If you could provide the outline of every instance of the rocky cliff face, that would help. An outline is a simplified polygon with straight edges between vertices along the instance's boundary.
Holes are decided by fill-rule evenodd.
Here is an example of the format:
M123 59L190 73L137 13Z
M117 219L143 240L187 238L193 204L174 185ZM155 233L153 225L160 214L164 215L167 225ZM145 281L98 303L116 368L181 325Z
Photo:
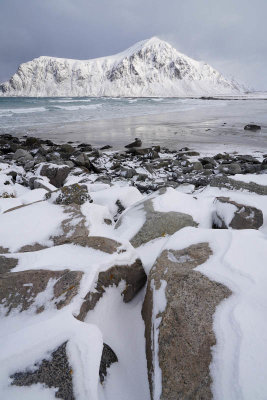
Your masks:
M157 96L163 97L180 96L196 96L222 94L232 94L242 91L241 87L237 84L224 78L220 73L207 64L193 60L179 52L166 42L154 37L136 44L125 51L116 55L90 60L79 60L63 59L43 56L20 65L17 71L10 80L0 85L0 95L5 96L114 96L144 97Z

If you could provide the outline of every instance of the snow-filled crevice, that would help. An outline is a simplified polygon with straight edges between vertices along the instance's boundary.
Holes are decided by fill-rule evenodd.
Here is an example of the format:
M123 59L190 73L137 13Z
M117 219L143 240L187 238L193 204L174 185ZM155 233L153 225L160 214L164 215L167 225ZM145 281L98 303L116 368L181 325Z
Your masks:
M108 288L94 309L88 313L85 322L96 325L100 330L103 336L103 341L110 346L117 356L118 362L112 364L108 371L107 377L102 385L99 383L98 395L100 400L148 400L150 396L147 375L147 369L145 349L144 323L141 316L141 311L144 294L144 289L129 303L124 303L121 294L121 288L124 287L123 281L118 288L113 286Z

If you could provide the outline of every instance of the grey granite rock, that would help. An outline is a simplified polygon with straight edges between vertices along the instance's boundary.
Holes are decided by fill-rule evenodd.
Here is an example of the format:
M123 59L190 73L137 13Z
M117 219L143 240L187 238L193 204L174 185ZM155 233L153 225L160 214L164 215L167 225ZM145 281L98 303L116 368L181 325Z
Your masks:
M36 363L32 371L17 372L11 376L12 381L11 385L22 386L29 386L40 383L49 388L58 388L55 394L55 397L63 400L75 400L72 381L72 369L69 363L66 351L67 342L66 342L52 352L50 359L43 359L41 363Z
M96 282L95 287L90 290L85 297L78 316L77 317L78 319L83 321L89 311L94 309L95 306L105 292L105 288L113 285L118 286L121 281L125 281L125 287L122 293L124 302L130 302L134 297L145 284L147 278L140 260L136 259L131 265L115 265L109 268L108 270L99 272ZM108 238L98 237L89 237L84 244L85 245L110 254L122 251L120 248L121 244L120 243Z
M219 167L219 172L220 172L231 175L240 174L242 171L240 164L236 163L231 163L227 164L221 164Z
M76 183L76 184L65 186L60 189L56 191L51 193L51 192L46 194L46 198L55 204L59 204L66 205L74 204L81 205L88 201L92 202L91 198L88 192L88 189L86 185L81 185Z
M64 182L68 175L70 171L69 167L65 165L60 165L58 166L54 164L44 164L41 169L40 172L40 176L45 176L49 178L51 184L58 188L63 186Z
M127 213L131 213L133 215L135 211L138 212L142 211L145 215L145 220L143 224L137 233L130 240L131 244L136 248L152 240L166 235L170 235L183 228L187 226L197 226L197 223L193 220L192 216L187 214L176 212L161 212L155 211L153 205L153 201L150 199L139 203L135 206L131 208L127 212L122 215L116 224L115 229L118 229L123 222L124 224L124 219L127 218Z
M35 303L36 298L40 293L45 291L54 279L52 293L53 293L49 302L54 304L57 309L60 309L69 304L72 299L78 292L79 286L83 273L79 271L73 271L65 270L61 271L39 270L24 270L26 271L6 273L0 275L0 303L3 307L2 313L7 316L11 310L15 309L20 312L27 310L32 307L33 312L42 312L47 303L47 299L45 304Z
M242 204L236 202L231 200L227 197L217 197L215 201L215 210L213 214L213 227L223 229L231 228L240 230L241 229L259 229L263 224L263 215L262 211L254 207Z
M155 386L158 391L162 385L160 400L207 400L212 399L211 387L210 366L212 354L211 349L216 342L213 330L213 318L217 305L224 299L230 295L230 291L221 284L211 281L201 273L193 269L208 260L212 253L207 243L200 243L179 251L171 250L164 250L158 258L149 275L146 295L143 305L142 314L145 324L146 349L148 373L151 395L151 399L154 399ZM156 316L156 306L153 300L160 289L165 291L166 308ZM158 360L161 371L161 382L155 381L155 359L154 352L158 350Z

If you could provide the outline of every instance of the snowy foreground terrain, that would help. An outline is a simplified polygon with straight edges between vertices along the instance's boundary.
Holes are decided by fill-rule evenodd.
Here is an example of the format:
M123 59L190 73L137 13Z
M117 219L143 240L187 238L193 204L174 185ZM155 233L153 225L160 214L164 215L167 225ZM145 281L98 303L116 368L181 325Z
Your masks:
M194 60L179 52L168 43L154 37L137 43L125 51L112 56L88 60L73 60L42 56L26 63L20 65L17 71L9 81L0 85L0 95L5 96L51 97L56 96L88 96L97 97L101 96L128 97L170 97L193 96L226 95L241 94L245 89L233 81L227 79L206 63Z
M1 309L0 400L49 400L54 398L84 400L214 399L221 400L264 400L267 396L267 322L266 318L267 288L267 157L259 152L255 155L221 154L205 157L189 149L171 152L157 147L149 149L132 149L125 154L93 149L88 144L73 148L70 144L58 146L50 142L32 138L19 140L8 135L1 135L0 184L0 297Z

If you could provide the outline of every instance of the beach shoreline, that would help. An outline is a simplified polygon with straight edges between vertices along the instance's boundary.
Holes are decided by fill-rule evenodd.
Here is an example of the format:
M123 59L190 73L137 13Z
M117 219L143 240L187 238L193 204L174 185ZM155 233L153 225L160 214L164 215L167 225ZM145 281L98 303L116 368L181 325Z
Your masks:
M33 136L44 139L50 139L56 143L60 144L70 141L77 143L85 142L100 147L107 144L111 145L114 150L118 151L123 150L124 146L136 137L140 138L145 146L158 145L165 146L171 149L177 150L181 147L188 146L206 153L215 153L219 151L240 151L251 152L258 151L267 152L267 126L262 126L261 130L257 132L244 131L244 125L251 120L240 117L235 120L228 116L217 118L213 116L205 116L203 113L191 115L188 110L182 117L179 113L172 112L160 114L98 120L94 120L86 122L73 122L64 124L42 125L29 127L21 129L5 129L5 133L11 133L12 135L20 137L24 135Z

